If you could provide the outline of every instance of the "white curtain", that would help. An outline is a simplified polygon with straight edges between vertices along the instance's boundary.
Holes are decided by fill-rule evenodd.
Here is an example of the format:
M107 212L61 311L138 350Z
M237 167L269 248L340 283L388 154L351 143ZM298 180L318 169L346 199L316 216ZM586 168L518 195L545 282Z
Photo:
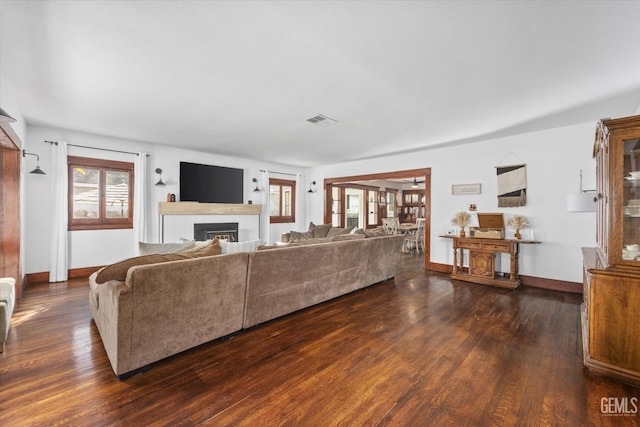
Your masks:
M51 227L52 233L51 235L49 281L54 282L66 281L68 278L68 181L67 158L67 142L60 142L56 145L52 145L51 193L53 198L51 218L52 222Z
M261 202L262 206L262 213L260 223L260 230L261 234L260 239L266 244L271 244L270 239L270 203L269 197L270 193L269 180L269 172L265 170L262 174L261 186L262 192L262 198Z
M306 193L303 183L302 175L298 174L296 176L296 195L295 193L296 200L295 213L296 217L295 226L295 230L299 230L304 231L308 229L305 225L306 217L305 219Z
M138 242L147 242L147 226L146 222L147 200L148 195L146 190L147 188L147 154L140 151L137 155L134 162L134 197L133 218L134 240L134 247L136 252L138 247Z

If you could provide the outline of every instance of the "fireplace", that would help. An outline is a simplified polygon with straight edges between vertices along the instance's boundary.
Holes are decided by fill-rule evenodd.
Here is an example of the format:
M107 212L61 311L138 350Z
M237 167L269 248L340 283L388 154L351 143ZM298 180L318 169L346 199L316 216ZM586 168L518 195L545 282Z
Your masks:
M194 239L197 241L204 241L216 239L226 240L230 242L238 242L238 223L196 223L194 226Z

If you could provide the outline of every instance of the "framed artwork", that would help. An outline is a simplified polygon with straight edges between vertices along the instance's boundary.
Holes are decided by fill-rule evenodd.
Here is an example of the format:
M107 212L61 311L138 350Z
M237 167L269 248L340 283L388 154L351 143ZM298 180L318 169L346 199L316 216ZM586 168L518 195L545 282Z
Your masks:
M452 195L470 195L481 194L481 183L475 183L473 184L456 184L452 185Z

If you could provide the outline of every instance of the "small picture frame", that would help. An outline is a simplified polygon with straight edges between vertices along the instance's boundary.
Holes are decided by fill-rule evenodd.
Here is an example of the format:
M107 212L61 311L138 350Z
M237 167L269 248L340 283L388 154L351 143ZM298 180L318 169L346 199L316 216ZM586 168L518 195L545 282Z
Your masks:
M456 184L452 185L452 195L472 195L481 194L481 183L474 183L472 184Z

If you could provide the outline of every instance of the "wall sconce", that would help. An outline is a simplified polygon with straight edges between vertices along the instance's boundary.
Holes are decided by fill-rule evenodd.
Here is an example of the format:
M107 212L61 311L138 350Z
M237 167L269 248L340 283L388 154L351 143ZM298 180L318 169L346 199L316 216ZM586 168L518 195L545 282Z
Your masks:
M163 186L167 185L162 181L162 172L163 172L161 168L156 168L155 171L159 176L159 180L155 183L155 186Z
M580 185L579 192L577 193L568 194L566 202L567 208L567 212L596 212L596 203L597 197L594 197L596 190L583 190L582 175L582 170L580 170Z
M256 186L254 190L252 191L255 192L259 192L263 191L259 188L258 183L258 179L254 177L252 180L252 182L254 182Z
M39 157L37 154L31 153L27 153L26 150L23 149L23 158L27 156L25 155L31 155L36 156L37 160L37 165L35 169L31 171L30 172L30 173L35 174L47 175L46 174L44 171L43 172L39 165Z
M309 188L308 193L315 193L316 191L315 187L316 185L316 181L312 181L310 184Z

